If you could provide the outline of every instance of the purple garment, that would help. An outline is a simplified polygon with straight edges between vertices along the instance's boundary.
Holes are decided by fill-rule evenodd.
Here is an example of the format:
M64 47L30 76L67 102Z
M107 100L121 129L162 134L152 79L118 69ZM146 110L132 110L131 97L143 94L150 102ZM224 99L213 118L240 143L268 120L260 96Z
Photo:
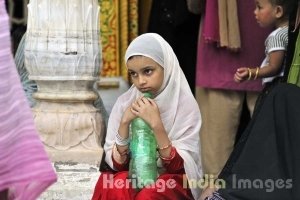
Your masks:
M208 88L251 91L260 91L262 88L262 80L250 81L246 81L242 83L236 83L233 78L237 68L244 67L259 67L261 64L265 56L264 51L264 42L271 30L268 30L259 26L255 19L254 12L255 6L254 1L243 0L241 1L237 1L239 22L241 41L241 49L236 53L224 48L218 47L216 43L206 42L203 37L202 32L199 39L197 65L196 82L196 86ZM213 24L216 20L210 21L207 12L203 19L205 24L213 27L219 25ZM217 13L217 7L214 1L206 1L206 8L211 8L208 10L215 10Z
M4 0L0 0L0 87L0 172L0 191L9 190L9 200L15 199L22 200L34 200L49 186L56 181L56 175L35 127L32 114L24 94L12 55L9 28L9 19L5 7Z
M219 43L220 38L219 33L219 28L218 9L218 0L209 0L208 4L207 2L206 4L205 13L206 21L203 21L203 27L202 34L205 40L205 42L214 42Z

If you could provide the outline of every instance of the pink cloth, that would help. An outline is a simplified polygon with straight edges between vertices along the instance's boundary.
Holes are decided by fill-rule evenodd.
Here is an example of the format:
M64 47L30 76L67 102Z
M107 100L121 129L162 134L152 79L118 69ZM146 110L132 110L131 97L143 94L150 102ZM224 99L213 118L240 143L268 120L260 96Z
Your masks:
M0 0L0 87L0 172L0 191L8 189L9 193L9 199L32 200L36 199L46 188L56 181L56 175L37 133L34 124L32 114L24 94L16 68L12 57L8 17L5 8L4 0Z
M210 0L210 1L206 3L205 14L205 21L203 21L203 30L202 34L205 42L216 42L215 45L219 43L220 39L219 34L219 29L218 10L218 0Z
M261 80L253 81L246 81L242 83L236 83L233 79L234 74L239 67L259 67L264 58L264 41L271 30L267 30L258 26L253 13L255 8L254 1L246 1L248 0L237 1L237 5L241 39L241 49L236 53L224 48L220 48L214 43L206 43L208 37L207 32L204 39L203 32L218 27L217 21L209 15L212 15L211 10L216 10L213 12L217 13L217 8L215 0L210 0L206 2L206 11L203 19L205 26L209 26L211 27L202 28L202 32L199 39L197 63L196 86L208 88L253 91L260 91L262 88Z

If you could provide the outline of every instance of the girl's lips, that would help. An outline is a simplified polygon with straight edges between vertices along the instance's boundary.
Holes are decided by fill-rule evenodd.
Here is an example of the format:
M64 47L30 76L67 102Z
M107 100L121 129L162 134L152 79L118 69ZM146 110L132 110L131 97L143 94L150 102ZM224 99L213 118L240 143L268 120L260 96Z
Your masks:
M140 88L140 91L145 92L151 91L150 90L150 88Z

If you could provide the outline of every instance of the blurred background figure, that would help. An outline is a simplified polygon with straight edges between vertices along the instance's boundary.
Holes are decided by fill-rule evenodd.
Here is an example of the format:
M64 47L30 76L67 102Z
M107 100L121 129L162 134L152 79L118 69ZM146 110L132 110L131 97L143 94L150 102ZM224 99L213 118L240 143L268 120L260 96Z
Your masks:
M233 76L237 68L245 66L259 66L264 57L264 41L270 30L262 29L257 23L254 16L255 1L217 0L208 0L206 4L201 20L200 34L198 48L196 86L196 96L203 119L203 123L200 132L201 150L204 173L211 175L216 177L224 165L233 149L240 123L243 109L244 104L248 113L252 114L258 95L262 88L261 81L256 81L237 83L234 81Z
M199 28L200 18L200 0L152 0L152 4L149 21L148 32L154 32L159 34L170 44L178 58L179 62L186 77L190 87L194 95L195 89L195 76L196 68L197 46Z
M36 130L30 108L24 94L20 81L13 59L11 47L9 27L9 19L4 4L4 0L0 0L0 50L0 107L1 111L0 116L0 199L19 199L34 200L56 180L56 175Z

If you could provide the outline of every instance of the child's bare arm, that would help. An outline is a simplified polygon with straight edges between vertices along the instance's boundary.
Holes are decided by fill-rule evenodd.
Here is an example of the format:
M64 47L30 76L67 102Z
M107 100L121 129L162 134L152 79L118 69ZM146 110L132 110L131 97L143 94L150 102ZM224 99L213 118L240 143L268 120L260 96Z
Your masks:
M234 76L234 80L237 82L242 82L246 80L253 80L253 79L271 77L276 75L279 74L283 65L285 55L285 51L281 50L276 51L270 52L269 57L269 63L268 65L263 67L249 68L241 67L243 68L238 68Z
M285 51L281 50L277 51L274 51L269 53L269 64L266 66L259 69L259 72L257 78L262 78L274 76L280 73L281 69L283 65L285 55Z

